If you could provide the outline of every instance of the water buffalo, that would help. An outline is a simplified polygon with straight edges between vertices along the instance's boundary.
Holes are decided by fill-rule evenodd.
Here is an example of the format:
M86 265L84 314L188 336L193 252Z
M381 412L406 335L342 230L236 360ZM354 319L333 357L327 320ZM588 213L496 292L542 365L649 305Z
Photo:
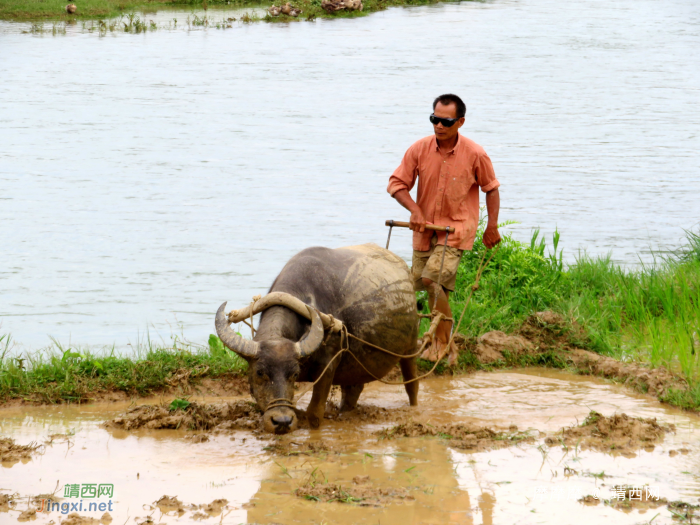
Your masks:
M401 356L415 353L419 321L413 285L409 270L405 262L393 253L373 244L333 249L314 247L305 249L289 260L273 283L268 296L287 297L297 303L295 309L278 304L265 309L262 313L254 340L244 340L229 327L230 319L224 311L225 302L216 313L216 332L226 346L249 362L248 375L251 393L264 414L265 431L281 434L294 430L299 422L292 404L295 382L312 382L318 379L336 354L347 344L362 366L347 352L333 361L315 386L306 413L310 426L317 428L322 420L327 399L332 385L340 385L342 393L340 410L354 409L365 384L386 375L398 362L405 380L417 377L415 358L401 358L388 355L350 337L346 344L341 332L324 331L322 320L318 313L329 314L344 323L349 333ZM418 381L404 385L411 405L417 405ZM307 308L306 316L298 314L299 308Z

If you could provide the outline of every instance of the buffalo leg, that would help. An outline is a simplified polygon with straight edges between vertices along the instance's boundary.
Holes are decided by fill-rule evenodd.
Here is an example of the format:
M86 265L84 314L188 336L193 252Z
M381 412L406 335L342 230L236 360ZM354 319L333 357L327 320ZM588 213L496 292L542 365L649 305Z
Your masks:
M324 415L327 399L330 392L335 371L335 366L331 366L324 374L318 382L314 385L312 398L307 408L306 412L309 423L312 428L318 428Z
M404 381L408 381L417 377L418 375L416 357L403 359L400 360L400 367ZM411 406L417 406L418 404L419 381L414 381L404 385L409 398L409 402Z
M353 385L341 387L342 395L340 407L341 412L345 411L349 411L355 409L357 405L357 402L364 388L364 384L356 384L358 385Z

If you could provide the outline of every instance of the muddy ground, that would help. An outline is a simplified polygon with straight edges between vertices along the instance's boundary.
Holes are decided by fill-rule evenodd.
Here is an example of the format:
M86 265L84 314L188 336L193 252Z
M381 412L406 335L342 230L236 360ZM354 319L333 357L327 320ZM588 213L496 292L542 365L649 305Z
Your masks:
M614 414L608 417L594 411L590 412L581 423L561 428L556 432L548 434L539 430L521 431L514 424L503 430L471 424L433 424L425 416L418 418L410 408L390 410L380 407L360 406L356 410L338 415L334 405L328 404L326 418L357 424L393 424L375 433L381 441L409 437L434 437L444 440L450 447L480 452L543 440L547 446L578 447L634 457L636 451L642 449L653 451L655 445L663 441L665 435L676 431L675 425L659 423L655 418L630 417L626 414ZM250 430L254 435L265 437L262 427L262 415L253 403L246 401L207 404L193 403L185 409L170 410L166 405L142 405L131 408L124 414L105 423L104 428L127 430L152 429L178 429L203 431L187 437L196 443L208 442L211 434L229 433L235 430ZM276 437L267 450L283 455L328 453L339 454L346 450L342 442L309 442L301 444L294 441L292 436ZM301 428L309 428L302 417ZM671 457L678 453L670 450Z
M554 355L580 374L542 369L434 377L422 381L419 407L409 407L403 387L377 384L368 385L355 411L339 413L339 390L333 388L321 429L311 430L302 415L311 393L299 400L300 429L286 436L270 436L261 430L261 413L249 397L243 377L216 381L185 372L173 374L167 393L136 402L119 395L102 397L107 402L76 406L36 406L9 404L0 410L0 521L72 525L120 523L378 523L587 523L693 523L700 503L700 417L660 404L654 398L672 388L685 389L685 382L669 372L618 362L571 346L561 319L549 312L532 316L514 336L493 331L475 340L460 340L463 351L486 366L516 363L520 356ZM109 513L72 508L78 500L65 487L88 483L115 485ZM42 511L48 500L67 505L66 510ZM187 397L186 406L170 406L174 398ZM616 380L615 384L591 376Z
M334 392L320 430L305 428L284 436L270 436L259 431L260 413L247 397L198 399L185 408L170 410L169 399L153 399L141 406L124 403L47 407L12 407L3 409L0 430L17 447L31 446L27 462L3 463L0 469L0 523L28 520L34 523L100 523L105 512L41 512L41 500L52 497L61 504L79 501L63 495L67 484L102 483L115 484L109 517L116 523L397 523L594 523L637 524L654 519L653 523L691 523L700 500L700 418L663 406L647 395L635 394L628 388L564 372L535 369L427 379L422 383L419 407L409 407L402 386L369 385L355 412L337 412L338 392ZM659 496L631 500L637 488ZM307 393L298 403L302 409L311 397Z
M14 440L10 438L0 438L0 463L5 464L13 464L21 461L25 463L31 459L33 455L40 453L42 449L42 445L34 443L23 445L16 444Z

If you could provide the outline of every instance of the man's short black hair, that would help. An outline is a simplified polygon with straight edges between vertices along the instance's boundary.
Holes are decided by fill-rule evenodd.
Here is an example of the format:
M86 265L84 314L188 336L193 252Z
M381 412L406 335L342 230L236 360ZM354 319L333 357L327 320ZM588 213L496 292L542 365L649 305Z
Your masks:
M455 104L456 108L456 118L461 118L465 116L467 107L460 97L454 94L443 94L436 98L433 103L433 109L434 111L438 103L445 105Z

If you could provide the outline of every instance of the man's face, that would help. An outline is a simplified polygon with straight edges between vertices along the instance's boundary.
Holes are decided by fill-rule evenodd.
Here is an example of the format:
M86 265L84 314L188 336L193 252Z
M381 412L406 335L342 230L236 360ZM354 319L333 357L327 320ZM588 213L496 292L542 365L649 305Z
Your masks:
M436 125L433 125L435 134L438 140L448 140L454 138L458 133L459 128L461 128L465 121L465 117L461 117L452 127L445 127L441 122ZM457 114L457 108L455 104L451 104L445 105L440 102L438 102L433 112L436 117L452 119L456 118Z

